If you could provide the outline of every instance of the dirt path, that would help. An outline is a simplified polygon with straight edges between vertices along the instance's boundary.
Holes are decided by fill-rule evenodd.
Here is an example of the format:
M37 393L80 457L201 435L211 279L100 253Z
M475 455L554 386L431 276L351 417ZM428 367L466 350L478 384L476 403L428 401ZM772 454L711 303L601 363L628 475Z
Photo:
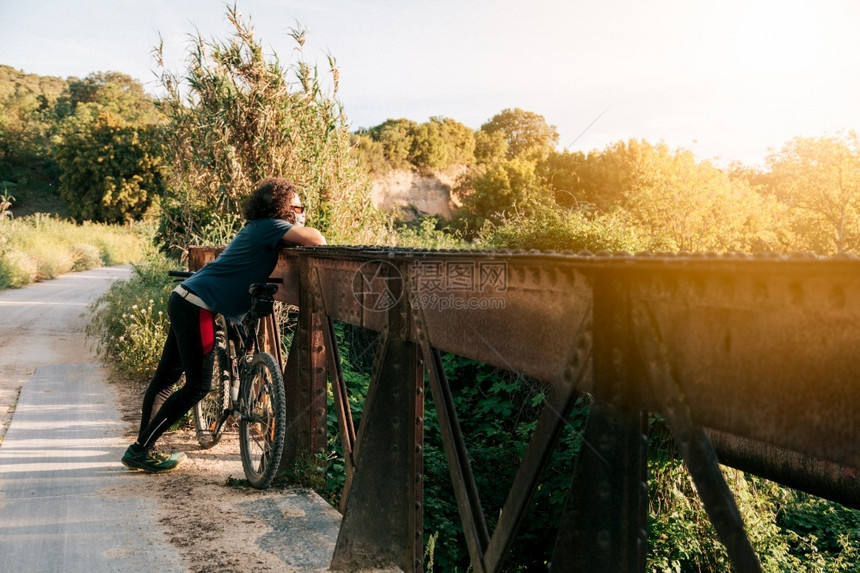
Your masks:
M238 484L244 477L239 453L238 436L235 430L226 432L221 442L209 450L201 450L190 428L166 433L158 443L164 451L184 451L189 458L175 471L160 476L130 471L125 484L110 494L124 496L154 496L159 500L160 515L158 520L172 544L178 548L189 571L204 573L251 572L327 571L341 515L312 492L293 488L260 490ZM130 443L136 436L143 385L123 384L115 387Z
M243 478L236 433L228 433L219 445L209 450L200 449L190 429L166 433L160 444L167 451L185 451L189 459L175 471L161 476L132 471L122 472L122 484L102 491L104 497L144 497L156 500L157 514L154 520L181 555L185 571L201 572L246 571L325 571L332 553L340 515L310 491L290 489L260 491L235 485L235 481ZM21 388L41 365L91 363L98 360L83 332L89 319L87 306L115 280L128 276L128 268L109 268L73 274L18 290L0 290L0 436L4 436ZM129 443L135 438L144 383L116 380L103 386L116 403Z

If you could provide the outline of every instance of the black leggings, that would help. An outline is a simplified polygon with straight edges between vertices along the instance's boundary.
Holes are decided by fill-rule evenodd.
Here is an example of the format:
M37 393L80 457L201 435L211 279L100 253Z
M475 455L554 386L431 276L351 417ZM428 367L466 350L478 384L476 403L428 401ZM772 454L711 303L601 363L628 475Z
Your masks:
M155 374L148 387L144 396L138 443L146 448L151 447L164 432L179 420L200 400L208 393L211 387L214 335L214 314L189 302L173 292L168 301L168 313L170 320L170 330ZM184 370L186 383L167 398L153 417L153 406L159 394L163 395L179 381Z

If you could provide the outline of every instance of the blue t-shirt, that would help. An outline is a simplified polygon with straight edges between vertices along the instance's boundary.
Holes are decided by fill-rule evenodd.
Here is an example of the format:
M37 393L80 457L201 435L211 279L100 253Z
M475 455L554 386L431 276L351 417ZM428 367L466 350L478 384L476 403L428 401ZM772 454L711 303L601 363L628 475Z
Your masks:
M250 309L251 297L248 291L251 284L266 281L278 262L279 242L292 225L283 219L260 219L248 221L220 255L182 283L184 287L195 293L213 310L238 323Z

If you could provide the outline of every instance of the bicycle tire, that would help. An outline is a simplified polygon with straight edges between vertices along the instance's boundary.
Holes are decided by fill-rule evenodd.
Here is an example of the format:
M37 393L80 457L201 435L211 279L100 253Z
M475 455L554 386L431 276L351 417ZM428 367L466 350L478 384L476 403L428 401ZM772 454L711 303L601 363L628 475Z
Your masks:
M212 370L212 382L210 392L193 407L193 415L197 441L203 449L208 449L216 445L221 439L225 425L221 420L230 403L230 394L231 370L226 349L226 343L222 334L217 333L213 351Z
M286 408L282 374L273 356L267 353L257 353L246 367L241 389L242 413L239 423L239 441L241 458L246 478L253 487L263 489L269 486L277 473L283 451L286 428Z

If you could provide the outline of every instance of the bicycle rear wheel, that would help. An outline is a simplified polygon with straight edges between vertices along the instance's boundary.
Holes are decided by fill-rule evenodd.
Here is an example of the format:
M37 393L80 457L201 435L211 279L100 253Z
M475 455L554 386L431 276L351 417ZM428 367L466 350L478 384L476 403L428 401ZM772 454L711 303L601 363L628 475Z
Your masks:
M223 435L224 423L222 418L229 407L229 398L231 369L226 350L226 343L222 334L216 334L215 345L213 350L212 371L212 382L210 392L193 407L193 414L197 440L203 449L209 449L218 443Z
M260 353L255 355L245 369L242 386L242 413L239 425L240 452L245 476L253 487L263 489L270 485L278 469L282 455L286 428L286 408L282 375L274 357L266 353Z

